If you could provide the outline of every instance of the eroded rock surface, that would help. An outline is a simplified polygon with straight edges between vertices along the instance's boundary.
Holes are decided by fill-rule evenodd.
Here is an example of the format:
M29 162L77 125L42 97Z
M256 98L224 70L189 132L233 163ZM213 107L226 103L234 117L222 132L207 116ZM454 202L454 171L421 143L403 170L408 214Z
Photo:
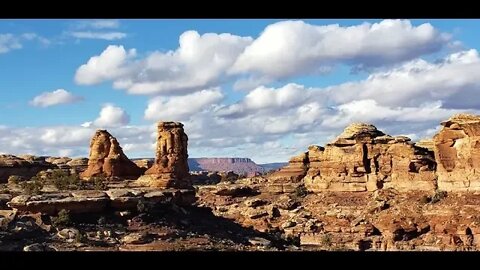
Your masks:
M104 176L111 179L116 178L128 178L133 179L139 176L143 173L143 170L134 163L125 155L116 138L105 130L97 130L90 143L90 152L88 164L88 168L80 174L83 179L89 179L96 176Z
M57 166L48 162L44 158L32 156L23 156L24 158L11 155L0 155L0 183L4 183L7 182L8 178L13 175L23 177L28 179L34 176L39 172L45 170L56 168Z
M188 163L188 149L187 151L188 138L183 129L183 124L176 122L158 122L158 132L156 154L155 162L152 167L145 172L145 174L138 179L138 183L144 185L163 188L174 187L180 188L191 187Z
M480 191L480 116L465 114L457 114L440 124L443 126L440 132L434 136L434 147L435 157L437 161L438 188L442 190L451 191Z

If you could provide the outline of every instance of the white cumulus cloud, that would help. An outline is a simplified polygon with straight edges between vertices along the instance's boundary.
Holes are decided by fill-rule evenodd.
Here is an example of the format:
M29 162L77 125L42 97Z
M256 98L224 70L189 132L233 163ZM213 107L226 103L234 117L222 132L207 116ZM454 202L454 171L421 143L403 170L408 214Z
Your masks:
M99 117L92 122L94 126L103 128L116 127L126 125L130 122L130 118L128 114L127 114L125 110L112 104L105 104L102 108L100 112ZM91 125L83 124L85 128Z
M100 55L92 57L89 61L78 69L76 75L76 83L91 85L112 79L114 88L125 89L130 93L151 95L160 94L185 94L207 88L220 82L226 71L233 63L246 46L252 42L252 37L241 37L226 33L222 34L208 33L201 35L195 31L186 31L179 37L179 46L175 51L161 52L156 51L150 54L145 58L137 61L126 61L128 54L122 46L109 46Z
M449 42L449 36L441 33L430 24L426 23L418 26L413 26L409 20L384 20L378 23L365 23L358 25L344 27L337 24L327 25L314 25L299 21L284 21L272 24L266 27L259 37L240 55L231 69L232 73L240 73L251 72L277 79L285 78L300 74L313 73L330 65L338 63L344 63L350 65L364 67L374 67L409 60L419 56L437 51Z
M131 48L128 52L122 46L109 45L99 56L95 56L89 59L87 63L78 68L75 75L75 80L78 84L87 85L91 85L99 83L103 81L116 78L129 73L129 69L125 65L125 63L136 55L136 50Z
M71 93L64 89L58 89L51 92L45 92L33 98L34 99L30 101L31 106L42 107L48 107L56 105L65 104L69 104L77 102L83 100L83 97L77 96Z
M184 120L193 114L198 113L201 111L210 109L212 105L221 101L224 97L220 89L209 89L182 96L176 96L168 98L162 97L158 97L150 100L147 108L145 111L145 118L149 120L176 121Z

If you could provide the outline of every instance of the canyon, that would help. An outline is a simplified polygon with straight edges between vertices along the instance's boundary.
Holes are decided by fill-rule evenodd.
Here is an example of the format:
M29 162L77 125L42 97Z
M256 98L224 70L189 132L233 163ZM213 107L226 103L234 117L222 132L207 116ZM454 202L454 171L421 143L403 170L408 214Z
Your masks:
M411 250L431 251L450 250L480 250L480 115L457 114L440 123L441 129L430 139L414 142L404 136L391 136L369 123L351 123L342 133L324 146L314 145L290 159L289 163L278 170L248 176L211 174L197 175L188 160L188 137L180 122L159 122L157 129L157 146L154 160L130 160L123 152L119 142L106 130L98 130L92 137L89 159L18 157L10 155L0 156L0 178L3 182L0 191L0 249L5 250L226 250L376 250L380 251ZM245 172L262 168L248 159L222 159L194 159L196 163L210 170L225 170L225 164L242 164ZM59 220L65 219L66 211L71 220L62 224ZM201 176L208 180L199 181Z

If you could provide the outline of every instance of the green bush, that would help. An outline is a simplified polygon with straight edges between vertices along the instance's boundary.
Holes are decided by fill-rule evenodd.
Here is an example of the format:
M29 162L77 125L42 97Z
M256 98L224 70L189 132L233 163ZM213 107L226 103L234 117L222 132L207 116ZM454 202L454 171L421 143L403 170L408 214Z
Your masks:
M51 217L52 225L55 227L63 226L67 226L71 224L70 212L68 210L62 209L63 210L59 211L57 216L56 217L54 216Z
M36 177L32 177L30 181L26 182L22 182L21 185L22 189L24 189L24 193L28 195L36 195L41 194L41 191L43 187L43 184L40 179Z
M98 176L91 179L92 180L94 185L94 189L99 190L104 190L108 189L108 184L105 177L103 176Z
M49 178L49 182L53 184L56 188L60 190L75 189L80 189L84 186L82 182L76 174L70 174L62 170L54 170Z

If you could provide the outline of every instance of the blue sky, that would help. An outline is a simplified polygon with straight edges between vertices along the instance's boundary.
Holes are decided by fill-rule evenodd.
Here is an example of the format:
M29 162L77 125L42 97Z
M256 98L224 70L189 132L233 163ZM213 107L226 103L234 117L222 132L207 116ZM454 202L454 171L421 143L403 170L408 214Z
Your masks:
M195 157L206 156L235 156L250 157L259 162L285 161L290 156L301 152L310 144L325 144L352 121L370 122L393 135L405 134L417 139L433 135L441 119L457 112L477 112L479 103L471 100L471 95L478 93L475 64L478 59L480 20L148 20L0 20L0 138L0 152L22 154L87 156L88 142L95 128L107 128L117 137L130 157L153 156L154 122L161 120L183 121L190 136L190 155Z

